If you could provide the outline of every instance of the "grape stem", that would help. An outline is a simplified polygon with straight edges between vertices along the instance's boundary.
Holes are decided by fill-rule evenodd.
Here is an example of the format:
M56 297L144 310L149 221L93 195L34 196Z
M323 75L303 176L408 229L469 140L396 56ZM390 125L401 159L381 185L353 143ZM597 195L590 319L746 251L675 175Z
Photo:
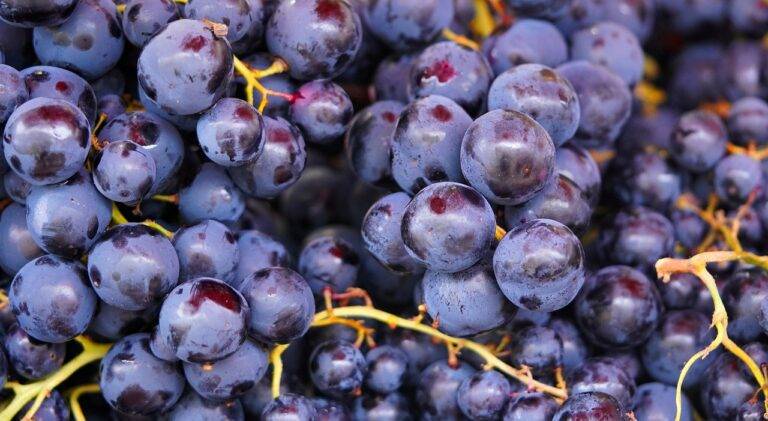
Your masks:
M456 33L447 27L442 30L442 36L447 39L455 43L473 50L475 51L479 51L480 47L478 43L462 35Z
M253 104L254 100L254 90L258 91L261 95L261 99L257 109L262 114L268 103L268 96L279 96L291 101L295 99L294 95L288 94L267 89L259 80L263 78L288 71L288 66L286 62L278 58L271 65L264 69L260 70L253 68L236 57L234 57L234 63L235 71L245 79L246 85L245 89L246 95L246 101Z
M151 197L152 200L178 205L179 203L179 196L178 194L175 194L171 195L155 195Z
M22 421L30 421L46 397L60 384L82 367L100 359L107 353L112 344L99 344L83 336L79 336L74 339L83 347L82 352L64 365L56 372L42 380L24 385L16 382L8 382L4 388L14 391L14 397L6 407L0 413L0 420L10 420L28 403L34 399L33 403L22 419Z
M155 221L150 219L148 219L139 223L156 230L169 239L173 239L174 233L164 227ZM127 219L122 213L113 201L112 208L112 214L111 218L114 225L118 225L130 223Z
M496 241L501 241L506 234L507 232L505 229L497 225L495 228L495 237Z
M89 384L81 385L77 386L69 391L69 401L72 414L73 418L77 421L86 421L86 418L83 413L82 408L78 400L81 395L87 393L100 393L100 388L99 384Z
M472 33L481 38L487 38L494 30L496 25L488 3L486 0L474 0L475 15L469 26Z

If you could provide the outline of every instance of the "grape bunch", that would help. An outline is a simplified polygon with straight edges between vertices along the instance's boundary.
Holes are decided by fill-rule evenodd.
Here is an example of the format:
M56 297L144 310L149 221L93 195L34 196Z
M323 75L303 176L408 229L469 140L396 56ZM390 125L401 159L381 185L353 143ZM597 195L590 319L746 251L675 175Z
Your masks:
M0 420L449 421L568 421L755 420L768 418L768 59L768 6L759 0L0 0Z

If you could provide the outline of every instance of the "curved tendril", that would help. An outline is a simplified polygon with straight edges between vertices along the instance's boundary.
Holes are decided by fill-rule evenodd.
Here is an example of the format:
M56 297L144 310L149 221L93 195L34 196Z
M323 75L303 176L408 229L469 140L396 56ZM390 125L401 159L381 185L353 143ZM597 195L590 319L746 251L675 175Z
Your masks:
M69 401L72 414L73 418L77 421L86 421L86 418L83 413L82 408L78 400L81 395L87 393L98 393L101 391L99 384L87 384L78 386L69 391Z

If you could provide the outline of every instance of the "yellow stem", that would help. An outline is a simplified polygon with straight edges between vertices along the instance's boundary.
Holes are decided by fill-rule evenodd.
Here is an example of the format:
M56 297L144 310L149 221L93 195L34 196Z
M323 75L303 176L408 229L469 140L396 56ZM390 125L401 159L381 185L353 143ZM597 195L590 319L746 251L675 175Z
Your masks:
M112 217L112 222L116 225L124 224L129 223L127 219L122 213L114 202L113 201L112 207L112 211L111 215Z
M495 228L495 238L497 241L501 241L506 234L507 232L505 229L497 225Z
M479 44L472 40L462 35L456 33L447 27L443 29L442 34L443 37L455 43L473 50L477 51L481 50Z
M69 399L72 415L75 421L86 421L86 417L84 415L80 404L78 399L82 394L89 393L96 393L100 392L100 388L99 384L88 384L82 385L76 387L70 391Z
M288 348L289 344L281 344L276 346L270 351L269 360L273 368L271 389L273 398L279 397L280 393L280 384L283 368L281 356L284 351Z
M118 13L122 13L124 12L126 8L126 4L118 4L120 5L116 5L116 9Z
M161 225L156 222L152 220L146 220L141 223L141 224L154 229L156 230L169 239L173 239L174 235L174 233L168 230Z
M475 16L469 25L471 31L476 35L482 38L486 38L492 33L495 28L495 22L489 6L486 0L474 0L475 12Z
M175 194L171 195L155 195L151 197L151 199L156 201L174 204L178 204L179 202L179 198L178 194Z
M254 90L258 91L261 95L261 99L257 109L262 114L268 103L268 95L285 97L285 94L270 90L263 86L258 79L287 71L288 67L285 61L278 59L265 69L261 70L253 69L238 58L234 56L234 65L235 71L245 79L246 83L246 101L253 104L254 98Z

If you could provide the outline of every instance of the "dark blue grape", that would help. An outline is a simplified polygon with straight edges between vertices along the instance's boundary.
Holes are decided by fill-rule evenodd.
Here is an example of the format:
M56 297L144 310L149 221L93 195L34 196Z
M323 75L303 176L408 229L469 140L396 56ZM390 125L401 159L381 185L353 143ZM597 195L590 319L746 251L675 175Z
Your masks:
M139 333L127 336L115 343L101 361L100 372L100 381L101 393L112 408L126 414L150 416L169 409L180 399L184 389L185 381L180 369L174 364L158 359L149 350L149 334Z
M633 153L656 151L660 149L667 150L670 148L671 137L675 126L679 118L679 111L675 108L667 106L661 106L652 113L634 113L627 122L622 133L617 142L617 148L623 153Z
M251 336L262 341L281 343L287 343L304 335L309 328L315 314L315 305L311 289L307 283L299 274L287 268L272 267L260 270L246 277L239 289L248 303L250 314L248 325L248 331Z
M410 78L408 84L408 92L411 98L421 98L433 95L441 95L454 101L468 112L474 115L484 109L485 98L494 73L481 53L450 41L443 41L432 45L423 50L415 59L410 70Z
M572 85L576 91L580 106L580 121L576 136L581 140L591 140L599 142L613 142L619 135L631 112L631 94L625 82L609 70L599 65L580 60L566 63L556 69L558 73L566 78Z
M237 287L250 275L263 269L274 267L288 267L291 259L289 253L284 245L268 235L256 230L243 230L238 233L238 247L240 251L240 257L237 268L234 285Z
M727 99L736 100L744 97L765 95L768 91L764 85L764 76L765 62L759 58L763 47L760 42L745 40L736 40L727 46L717 68L717 81L721 92Z
M581 365L584 360L589 356L589 350L583 339L581 334L575 324L568 320L564 319L553 319L548 322L548 327L553 330L560 339L562 344L562 365L566 373L568 373L577 367Z
M685 309L695 307L699 300L699 296L704 287L699 278L692 274L688 273L679 273L671 275L669 282L665 282L659 283L659 290L666 309Z
M452 0L431 0L420 2L413 2L406 0L386 0L368 3L363 10L362 15L367 27L382 41L390 48L397 51L406 51L415 49L432 41L440 32L444 28L449 25L454 16L454 4Z
M154 158L157 172L154 185L151 189L152 193L163 192L173 183L173 179L181 167L184 154L184 143L178 131L173 125L154 114L146 111L125 113L108 121L99 133L99 139L103 142L111 142L128 140L142 147Z
M545 129L556 146L560 146L576 134L580 119L580 108L576 92L569 81L547 66L536 64L522 64L500 74L493 82L488 93L488 110L502 109L518 111L529 115Z
M3 21L15 26L27 28L31 28L39 26L48 26L61 24L69 18L78 3L78 0L57 0L33 2L22 0L9 0L0 4L0 17Z
M410 100L407 89L408 87L408 81L412 64L416 57L416 54L406 54L399 56L391 56L383 59L379 64L373 76L373 83L377 100L391 100L406 103Z
M568 59L568 50L566 42L560 31L553 25L547 21L523 18L515 21L509 29L497 34L490 35L483 43L482 50L497 76L507 70L524 63L538 63L545 66L554 67L560 65Z
M495 280L489 258L459 272L449 273L427 270L422 281L423 294L428 314L438 323L438 328L449 335L458 336L471 336L495 329L510 321L516 312L516 307L506 299Z
M553 329L542 326L531 326L518 331L511 347L511 360L516 366L520 366L524 365L530 367L538 376L547 377L553 373L555 368L562 366L563 360L563 344L557 332Z
M672 209L670 217L670 221L674 227L675 233L675 239L684 247L690 249L697 247L702 242L709 229L709 225L695 212L690 210L676 209Z
M113 201L130 205L136 204L149 193L155 182L157 172L154 158L146 151L131 141L118 141L110 143L100 151L95 160L93 172L95 186L105 197Z
M365 359L360 351L350 343L342 341L328 341L315 348L310 357L310 375L313 383L320 392L329 396L339 398L351 396L359 392L362 386L366 370L366 364Z
M4 64L0 66L0 98L0 124L4 124L14 110L29 99L29 93L22 76L17 70L10 66Z
M671 154L678 164L692 172L699 173L705 172L714 167L721 158L725 152L727 136L726 128L718 116L708 111L697 110L688 112L682 115L675 128L671 144Z
M583 264L584 254L580 241L566 226L551 220L537 219L517 226L508 232L499 244L494 254L493 263L497 281L502 291L507 298L520 307L530 310L550 312L562 308L572 301L584 283L584 273Z
M605 12L605 4L600 0L570 0L565 4L561 5L549 14L554 18L554 22L558 28L564 35L569 36L574 32L580 29L585 28L598 22L603 20Z
M722 298L729 315L728 333L735 341L744 342L757 340L762 337L763 331L760 327L759 322L761 303L768 299L768 276L765 272L757 270L745 270L734 273L728 280L721 292Z
M351 178L349 174L345 175L326 166L315 165L306 169L298 180L285 190L279 199L279 210L290 225L302 231L320 227L339 220L344 208L348 209L349 198L347 194L351 188Z
M362 258L362 262L358 278L360 286L368 292L376 304L386 308L404 308L409 306L414 303L414 292L422 274L421 271L415 274L401 274L390 270L384 266L369 253L363 253Z
M460 385L457 392L457 403L463 415L473 420L494 420L499 419L510 397L512 390L509 382L503 375L496 371L492 370L488 371L482 370L463 380Z
M135 311L125 310L100 302L99 308L94 316L88 329L88 333L100 340L107 341L116 341L128 335L144 331L156 322L157 306L143 310Z
M669 419L676 411L675 397L675 387L655 382L653 383L646 383L637 387L632 408L637 419L640 420ZM692 421L694 416L694 411L687 396L683 393L682 398L682 414L681 421Z
M762 3L751 0L733 0L728 7L728 14L729 20L734 29L739 32L758 35L762 34L763 30L768 22L768 10L764 8Z
M97 295L107 304L126 310L134 311L146 309L157 305L166 294L177 284L179 277L179 260L171 242L157 231L140 224L121 224L107 231L91 249L88 261L88 275Z
M548 219L556 221L566 226L574 232L581 234L588 228L593 209L586 194L570 179L562 174L558 174L553 181L546 185L541 192L530 200L517 206L507 206L504 210L504 216L507 227L512 228L518 225L537 219Z
M263 0L241 0L223 3L216 0L191 0L183 8L183 16L189 19L208 20L225 24L228 29L226 37L230 44L234 47L237 43L241 42L238 54L252 48L244 43L259 44L263 36L265 23Z
M123 100L120 96L116 95L109 94L99 98L97 105L98 110L99 114L105 114L107 121L120 115L126 112L126 107Z
M281 2L270 17L266 30L266 44L271 53L282 58L288 63L291 77L302 80L336 77L343 72L356 54L362 41L362 26L359 18L349 4L341 0L299 0L292 2Z
M629 85L633 85L641 79L643 74L643 63L644 57L642 48L637 38L628 28L613 22L602 22L575 32L571 37L571 47L570 52L571 60L585 60L595 64L604 66L611 70Z
M168 113L174 115L189 115L204 111L215 104L224 94L232 76L233 66L233 58L229 45L226 40L215 35L204 22L187 19L180 19L169 24L147 43L141 52L138 61L138 80L149 100Z
M293 93L298 87L295 80L290 78L288 74L282 73L258 79L265 88L278 92L289 93ZM270 96L268 103L264 111L263 115L275 118L279 117L288 118L288 110L291 102L286 98L275 96ZM269 54L264 52L258 52L242 58L243 62L256 69L264 69L274 62L275 58ZM256 91L254 93L254 103L260 102L262 97L260 93ZM244 80L237 78L236 81L244 84ZM236 51L238 46L233 46Z
M411 199L406 193L398 192L383 197L373 204L364 217L361 229L362 237L367 250L380 262L389 269L401 273L419 273L423 267L409 255L403 242L401 231L402 220L406 207Z
M202 277L211 277L229 282L234 282L239 258L239 251L234 233L221 223L213 220L207 220L196 225L179 230L174 236L173 243L179 258L181 277L181 281Z
M361 421L411 421L413 418L408 400L402 395L398 393L391 393L383 396L377 395L363 395L355 399L353 406L353 419Z
M611 161L612 178L617 181L610 187L615 195L624 205L645 206L664 212L675 202L681 193L682 185L680 173L671 166L664 157L657 153L651 152L639 153L627 158L620 157Z
M619 402L613 397L605 393L594 391L596 392L589 392L573 394L566 400L553 416L552 421L570 421L593 420L620 420L624 419L623 408Z
M664 316L656 330L645 343L641 355L645 367L652 378L669 385L676 385L681 370L686 361L696 352L707 346L715 338L715 332L710 329L710 318L698 311L689 309L685 310L667 312ZM705 370L715 358L709 358L697 362L690 370L686 377L685 387L696 386L704 376Z
M256 109L250 104L237 98L222 98L214 106L202 115L197 124L197 137L205 155L216 164L227 167L231 167L243 165L257 158L261 153L264 145L263 128L263 119Z
M398 390L402 385L408 370L408 356L400 349L390 345L382 345L371 350L366 354L367 370L365 381L366 387L376 393L385 395Z
M633 32L640 42L645 42L654 28L655 20L656 2L653 0L620 0L603 4L603 11L605 20L620 24Z
M114 2L110 0L79 0L71 16L63 23L57 26L37 27L33 30L34 49L42 64L70 69L88 79L94 79L103 75L117 63L123 53L124 39Z
M58 184L33 188L27 199L27 226L35 241L46 252L68 257L75 257L86 251L106 229L111 219L111 203L99 193L92 183L90 175L84 171L80 171L68 180Z
M311 400L301 395L290 393L281 393L281 395L275 399L266 406L261 414L261 421L302 421L313 420L317 414L314 406Z
M48 393L33 416L26 418L30 421L65 421L70 419L70 410L65 400L59 392L54 389ZM34 403L29 401L18 413L18 415L26 414ZM16 420L20 420L23 418L13 418Z
M158 340L163 341L175 352L175 356L183 361L201 363L221 359L235 352L245 340L248 306L241 294L224 282L210 278L198 278L178 286L168 294L161 307L156 334Z
M600 169L588 151L572 143L567 143L557 149L555 157L555 168L556 172L565 176L572 180L582 191L587 197L590 203L594 205L599 199L602 181Z
M328 80L316 80L303 84L295 94L296 98L290 105L290 119L297 127L301 129L307 141L318 144L327 144L334 143L342 137L354 112L352 103L346 91L340 86ZM339 0L316 0L330 2Z
M273 399L271 391L271 376L265 375L262 379L251 388L240 398L240 402L242 403L246 416L252 417L259 418L263 410ZM287 391L283 383L280 389L281 394L285 394Z
M322 398L313 398L312 402L317 413L316 417L313 419L316 421L351 421L352 419L347 408L343 403Z
M610 395L616 399L624 408L628 408L631 404L635 392L636 386L635 382L622 367L619 366L616 361L608 357L586 359L583 365L577 368L569 374L567 383L569 390L572 395L576 395L587 392L602 392Z
M765 411L764 407L764 403L757 399L750 399L745 402L738 408L736 416L736 421L759 421L764 419L764 415Z
M188 115L180 115L172 114L162 107L153 101L140 84L137 88L138 92L139 101L146 111L155 115L168 122L174 127L186 133L187 132L191 133L195 131L197 122L202 112Z
M675 236L673 227L670 221L662 214L643 207L636 206L625 209L616 214L608 226L600 234L599 243L606 260L612 263L635 266L642 269L652 268L658 259L669 256L673 250Z
M672 104L678 106L684 110L695 108L700 102L715 101L722 97L722 85L716 76L722 63L723 49L719 43L706 42L690 45L678 54L672 64L672 73L669 85L669 97Z
M228 400L238 398L252 388L255 384L259 382L266 372L268 364L267 352L263 347L247 339L233 354L214 362L194 363L184 362L184 374L191 387L203 398L216 401Z
M476 190L458 183L443 182L430 185L420 191L406 207L402 220L401 233L407 252L415 259L425 265L428 269L436 271L455 272L468 268L480 260L488 250L494 237L495 219L491 206Z
M725 157L717 163L714 169L714 178L713 182L717 196L724 202L732 206L737 206L745 202L752 192L756 192L760 193L763 188L763 172L759 161L747 155L741 154L734 154Z
M274 118L263 117L264 127L264 145L262 153L252 161L243 166L228 169L234 182L249 195L261 198L274 198L297 181L303 172L307 156L304 138L299 130L281 117Z
M35 242L33 237L27 227L26 214L25 208L17 203L12 203L0 213L0 246L0 268L8 274L13 275L24 266L28 262L44 253Z
M763 225L757 212L753 207L745 207L742 212L738 209L734 209L727 213L727 218L736 218L737 213L741 212L739 218L740 222L739 229L739 236L741 241L748 246L757 245L762 242L764 235ZM759 190L756 192L760 192L763 190Z
M743 362L727 351L718 356L712 363L701 382L700 396L705 416L709 419L716 419L731 420L735 418L740 406L753 396L758 387L756 382ZM768 363L768 350L763 343L751 343L742 348L755 361L758 366Z
M503 421L550 421L559 408L558 403L549 396L542 393L523 393L518 396L513 396L503 413Z
M245 207L245 200L241 191L234 183L224 168L212 163L205 163L200 167L191 183L179 192L179 211L183 221L192 224L200 223L206 220L213 220L230 224L236 222L243 214Z
M404 380L407 386L415 386L419 379L419 374L425 368L432 363L446 358L447 353L444 345L433 343L429 337L415 332L403 329L399 329L388 332L383 342L387 344L395 346L404 351L408 357L408 372Z
M401 102L389 100L376 102L357 113L349 124L345 137L345 150L349 165L359 178L368 183L385 187L390 185L392 181L391 160L392 138L396 125L397 120L404 106Z
M430 365L421 372L416 391L416 401L422 413L422 420L455 419L459 419L462 413L458 404L458 390L463 381L471 377L475 371L469 364L460 361L454 368L445 360L438 360Z
M754 142L759 145L765 145L768 141L768 105L763 99L755 97L744 97L733 103L729 111L727 119L727 125L730 135L730 140L735 143L742 145L746 145L750 142Z
M125 37L129 42L138 47L143 47L157 32L161 30L169 23L179 18L180 14L177 6L175 2L171 0L129 0L125 2L125 9L122 14L122 26Z
M126 86L126 78L123 71L119 67L115 67L101 77L91 82L91 85L96 95L97 99L101 99L106 96L111 95L121 96L124 94Z
M656 327L662 310L659 294L655 287L643 273L626 266L610 266L599 270L589 279L575 301L575 315L582 332L588 340L597 346L611 348L623 348L642 344L651 334Z
M546 130L528 115L512 110L493 110L474 121L467 130L461 145L461 168L464 175L471 185L477 189L492 202L505 205L514 205L522 203L530 199L543 189L554 177L555 146Z
M65 342L84 332L95 312L98 300L96 295L88 284L86 271L82 264L51 255L45 255L32 260L17 272L12 282L9 295L9 300L19 324L30 336L42 341L56 343Z
M299 271L304 277L314 293L321 296L325 287L329 287L335 292L342 292L355 284L357 278L360 261L358 253L350 243L337 236L329 236L323 235L309 241L301 251L298 264Z
M397 123L392 142L392 170L393 176L399 186L408 193L415 193L430 184L443 181L454 181L459 182L463 180L460 163L460 151L463 138L472 121L471 117L455 102L445 97L434 95L413 101L403 110Z
M24 180L34 185L44 185L58 183L74 175L83 165L90 149L90 129L87 118L78 108L66 101L47 98L34 98L18 107L8 119L4 133L4 155L11 168Z
M63 365L65 357L65 345L60 343L50 343L39 341L30 336L17 324L13 324L5 334L2 344L9 362L15 373L29 380L38 380L56 371Z
M214 401L205 399L193 391L188 390L167 414L167 420L172 421L209 420L232 421L240 421L244 420L244 413L242 405L238 400L228 401Z

